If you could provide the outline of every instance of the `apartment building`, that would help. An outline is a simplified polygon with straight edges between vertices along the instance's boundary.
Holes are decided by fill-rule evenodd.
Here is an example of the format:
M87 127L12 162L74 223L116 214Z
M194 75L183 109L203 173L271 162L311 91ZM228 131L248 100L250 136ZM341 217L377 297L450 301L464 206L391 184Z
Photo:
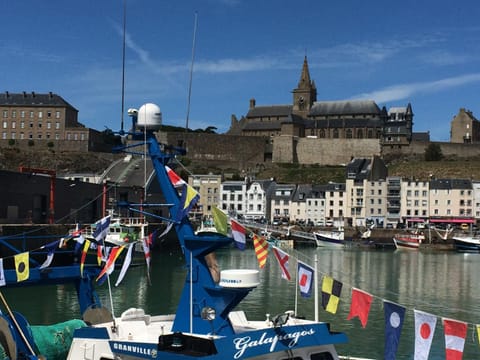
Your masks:
M429 200L430 183L427 181L405 180L401 182L401 217L403 220L415 222L416 221L424 222L430 217Z
M296 186L296 190L291 201L290 210L290 222L294 223L302 221L303 223L307 218L306 214L307 204L307 200L312 192L312 185L308 184L300 184Z
M460 218L471 218L473 215L474 203L474 197L472 183L470 180L458 179L434 179L429 182L430 189L429 194L429 217Z
M247 188L246 195L246 209L244 217L249 220L254 220L264 218L271 219L270 202L270 198L276 184L274 180L253 180Z
M214 175L211 174L207 175L190 175L188 178L188 184L194 188L200 195L200 199L197 204L196 209L197 214L195 215L200 215L204 217L212 215L212 206L220 206L220 196L222 179L221 175Z

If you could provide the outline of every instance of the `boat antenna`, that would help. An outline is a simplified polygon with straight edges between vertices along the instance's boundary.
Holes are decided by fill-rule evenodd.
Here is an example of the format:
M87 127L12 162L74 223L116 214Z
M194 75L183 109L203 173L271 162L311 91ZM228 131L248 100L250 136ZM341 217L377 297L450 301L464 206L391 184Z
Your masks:
M198 15L195 11L194 30L193 34L192 53L190 70L189 83L188 91L187 108L186 121L185 132L188 132L189 122L190 105L191 101L192 78L193 76L193 69L195 53L196 35L197 25L197 21Z
M123 13L123 33L122 56L122 72L121 95L121 131L123 134L124 126L124 117L125 89L125 63L126 41L126 0L124 0Z

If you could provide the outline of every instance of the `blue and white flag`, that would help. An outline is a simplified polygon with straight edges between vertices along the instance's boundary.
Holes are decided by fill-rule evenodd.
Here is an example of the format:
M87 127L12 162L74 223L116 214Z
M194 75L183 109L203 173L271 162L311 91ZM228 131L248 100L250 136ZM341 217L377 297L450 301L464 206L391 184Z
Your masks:
M402 328L404 320L405 312L405 308L397 304L384 300L385 331L385 337L384 360L395 360L399 341Z
M55 250L57 247L60 241L61 240L59 240L50 243L41 247L40 249L45 249L49 252L47 252L47 257L43 264L39 267L39 269L43 269L48 267L52 263L54 255Z
M103 241L107 235L108 233L110 222L110 215L108 215L95 223L96 226L93 235L96 241Z
M298 265L297 270L298 282L300 289L300 293L302 297L310 297L312 291L314 280L314 269L308 265L297 260Z
M0 286L4 286L6 285L6 281L4 271L3 262L3 258L0 258Z

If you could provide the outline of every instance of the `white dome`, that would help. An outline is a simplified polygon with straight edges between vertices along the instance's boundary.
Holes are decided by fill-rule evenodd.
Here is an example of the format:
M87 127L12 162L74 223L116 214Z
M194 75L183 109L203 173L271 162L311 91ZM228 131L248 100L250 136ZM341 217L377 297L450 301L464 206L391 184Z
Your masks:
M159 129L162 123L162 114L159 106L155 104L151 103L147 103L142 105L138 111L137 120L137 129L142 130L140 129L154 130Z

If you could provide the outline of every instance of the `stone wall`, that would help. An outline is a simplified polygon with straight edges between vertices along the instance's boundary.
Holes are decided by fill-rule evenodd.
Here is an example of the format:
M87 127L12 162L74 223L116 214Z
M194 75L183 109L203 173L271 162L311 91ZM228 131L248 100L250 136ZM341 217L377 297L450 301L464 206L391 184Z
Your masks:
M307 138L297 138L284 136L286 137L275 137L273 144L273 162L284 163L290 163L332 165L346 164L354 157L364 157L369 158L375 155L381 156L381 147L378 139L329 139Z
M268 158L268 139L264 137L252 137L198 133L160 133L158 136L160 142L175 146L181 146L186 148L187 152L186 157L196 162L207 161L215 161L219 166L234 167L247 167L258 164L264 163L267 155Z
M397 154L407 156L411 156L418 155L423 156L427 147L428 147L430 143L435 143L440 145L443 155L445 156L470 157L480 156L480 144L447 143L449 142L417 142L413 141L408 147L402 147L401 149L395 148L391 148L387 146L383 147L382 152L383 155L388 155Z

